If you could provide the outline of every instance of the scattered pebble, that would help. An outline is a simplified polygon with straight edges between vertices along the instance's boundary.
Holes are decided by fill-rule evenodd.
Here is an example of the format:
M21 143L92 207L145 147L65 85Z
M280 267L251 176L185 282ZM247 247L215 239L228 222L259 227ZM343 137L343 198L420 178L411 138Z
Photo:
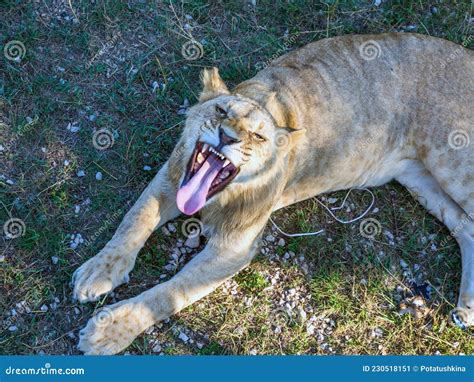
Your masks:
M159 344L158 342L153 345L152 350L155 353L160 353L162 351L162 347L160 343Z
M68 123L67 128L67 130L73 133L78 133L76 132L80 131L80 127L77 123L79 122L74 122L72 123Z
M402 259L400 259L400 266L405 269L408 268L408 264Z
M182 105L180 107L177 113L179 115L184 115L186 114L188 109L190 105L189 99L185 98Z
M48 306L44 304L40 307L40 310L43 312L47 312L48 310Z
M95 177L97 181L101 181L103 179L103 175L100 171L96 173Z
M72 234L71 237L70 244L70 248L75 249L81 244L84 243L84 240L81 234L77 233L79 234Z
M152 168L150 166L146 165L143 167L143 170L147 171L151 171Z
M187 342L188 342L190 338L184 333L182 332L180 332L178 338L182 340L182 341L186 343Z
M51 259L52 263L55 265L58 263L59 259L57 256L52 256Z
M184 244L186 247L193 248L198 248L200 244L200 239L199 235L194 235L196 236L191 236L186 240Z
M275 242L275 237L272 235L267 235L265 239L266 241L271 243Z
M77 177L84 177L86 174L84 170L79 170L77 173Z

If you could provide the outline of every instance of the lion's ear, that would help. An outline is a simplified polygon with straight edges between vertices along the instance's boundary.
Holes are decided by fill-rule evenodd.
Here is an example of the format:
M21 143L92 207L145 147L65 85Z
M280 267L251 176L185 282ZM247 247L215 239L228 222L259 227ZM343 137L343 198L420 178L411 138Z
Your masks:
M281 128L285 131L289 139L289 141L292 147L294 147L300 143L304 138L306 134L306 129L303 128L297 129L290 128L286 127Z
M203 102L222 94L229 94L229 90L220 76L217 68L215 67L209 69L204 69L201 74L201 80L203 84L203 89L201 93L199 98L199 102Z

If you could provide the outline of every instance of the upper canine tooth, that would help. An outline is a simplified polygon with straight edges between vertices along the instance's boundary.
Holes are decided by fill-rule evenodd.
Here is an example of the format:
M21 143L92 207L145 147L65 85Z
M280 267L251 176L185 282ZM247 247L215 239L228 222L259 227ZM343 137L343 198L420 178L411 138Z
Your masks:
M202 152L206 152L209 147L209 144L205 143L203 146Z
M227 158L224 163L224 167L226 167L229 163L230 165L230 162Z

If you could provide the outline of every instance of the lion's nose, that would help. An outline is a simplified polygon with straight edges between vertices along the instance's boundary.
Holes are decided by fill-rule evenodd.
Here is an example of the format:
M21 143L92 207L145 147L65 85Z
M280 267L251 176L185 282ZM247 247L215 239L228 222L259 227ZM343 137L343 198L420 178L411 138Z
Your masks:
M225 132L221 127L219 132L220 138L220 143L223 147L223 145L228 145L240 142L238 139L231 137L225 133Z

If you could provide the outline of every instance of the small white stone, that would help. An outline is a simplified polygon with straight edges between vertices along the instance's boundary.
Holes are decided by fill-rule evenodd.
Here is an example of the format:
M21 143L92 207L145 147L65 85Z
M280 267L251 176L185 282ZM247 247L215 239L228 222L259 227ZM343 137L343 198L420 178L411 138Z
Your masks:
M52 263L56 265L58 263L59 259L57 256L52 256L51 259Z
M265 239L265 240L269 242L273 242L275 241L275 237L272 235L267 235Z
M100 171L98 172L97 172L95 176L96 178L96 180L101 181L103 179L103 175Z
M75 205L74 211L76 215L77 214L79 213L81 208L80 205Z
M400 259L400 266L403 268L408 268L408 264L402 259Z
M69 166L70 163L69 160L64 160L64 166Z
M77 176L80 177L84 177L86 175L85 172L86 171L80 170L77 172Z
M176 226L172 223L168 223L167 226L168 230L173 233L176 232Z
M77 125L77 122L72 122L74 123L69 123L67 127L67 131L68 130L73 133L75 133L79 131L80 129L79 125Z
M373 4L378 7L379 5L380 7L381 1L382 0L374 0L374 3Z
M14 325L11 326L7 329L11 332L14 332L18 330L18 327Z
M278 242L278 246L282 247L286 245L284 244L286 244L284 239L282 238L280 238Z
M152 168L150 166L146 165L143 167L143 170L147 171L151 171Z
M42 312L47 312L48 310L47 304L46 306L45 304L41 306L40 309Z
M183 342L187 342L189 339L189 338L185 333L181 332L180 331L178 338L182 340Z
M191 236L185 241L184 245L190 248L198 248L200 244L200 239L198 235L194 235L196 236Z
M162 348L160 344L158 343L154 345L152 349L153 352L156 353L160 353L162 350Z

